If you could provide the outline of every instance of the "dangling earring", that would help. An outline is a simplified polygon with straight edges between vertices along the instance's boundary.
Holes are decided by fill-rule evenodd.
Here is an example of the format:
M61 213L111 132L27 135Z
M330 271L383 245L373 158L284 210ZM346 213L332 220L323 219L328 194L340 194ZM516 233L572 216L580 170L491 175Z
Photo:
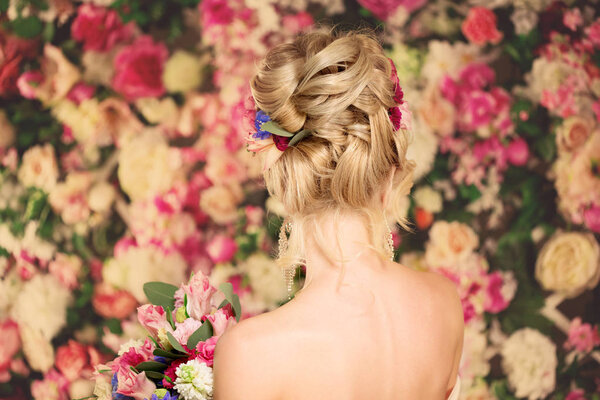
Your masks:
M291 231L292 225L288 218L285 218L281 226L279 233L279 257L286 252L288 248L288 242L287 233ZM293 282L296 268L293 266L285 268L284 273L284 278L286 283L288 295L288 300L292 299L291 298L293 287Z
M390 227L386 220L387 231L386 244L386 250L387 250L390 261L394 261L394 248L393 235Z

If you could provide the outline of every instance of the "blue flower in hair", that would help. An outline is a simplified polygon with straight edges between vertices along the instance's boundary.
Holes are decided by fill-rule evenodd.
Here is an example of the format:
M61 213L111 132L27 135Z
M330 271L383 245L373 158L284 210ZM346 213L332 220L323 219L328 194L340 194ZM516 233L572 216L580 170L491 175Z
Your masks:
M271 132L266 131L262 129L263 124L272 120L263 110L258 110L256 114L255 121L255 127L257 132L252 135L254 138L261 139L265 139L271 136Z

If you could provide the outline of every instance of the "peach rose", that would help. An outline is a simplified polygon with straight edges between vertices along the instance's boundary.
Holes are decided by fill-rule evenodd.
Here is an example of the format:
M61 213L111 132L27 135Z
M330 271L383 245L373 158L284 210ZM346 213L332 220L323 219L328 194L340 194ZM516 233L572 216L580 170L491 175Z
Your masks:
M417 113L422 121L431 128L434 132L443 137L451 135L455 131L456 110L452 103L445 99L437 86L431 85L424 91L422 99L417 109Z
M560 127L556 131L556 143L560 152L561 151L571 152L582 146L590 135L594 126L594 120L577 115L565 119Z
M462 265L467 262L469 257L478 246L479 242L478 236L475 233L468 225L455 221L451 222L443 221L438 221L433 224L429 233L429 240L426 245L426 249L425 258L428 265L433 268L447 267L454 270L461 269Z
M243 196L242 189L236 184L231 186L219 185L212 186L201 193L200 206L203 211L210 216L213 220L219 224L225 224L233 222L237 219L237 207Z
M123 319L130 315L135 309L138 303L134 296L126 290L117 290L106 284L97 284L94 289L94 294L92 300L92 304L96 312L100 315L106 318L112 318Z
M73 340L69 340L67 344L59 347L56 352L56 359L55 364L57 369L70 381L72 381L80 377L82 370L88 365L89 361L88 353L85 346Z

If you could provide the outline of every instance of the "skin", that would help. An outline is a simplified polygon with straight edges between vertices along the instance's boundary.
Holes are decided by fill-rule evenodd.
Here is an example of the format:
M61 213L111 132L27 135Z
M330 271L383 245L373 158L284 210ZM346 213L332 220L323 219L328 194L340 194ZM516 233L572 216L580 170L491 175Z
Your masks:
M341 286L337 287L341 265L328 260L310 238L306 245L307 272L305 284L292 300L275 310L244 320L223 334L216 347L214 362L214 400L275 400L318 399L362 400L367 399L445 399L455 383L463 342L463 320L462 307L454 284L439 274L415 271L399 264L384 260L364 244L368 242L367 226L357 215L347 214L341 221L341 227L336 230L332 224L324 223L325 235L331 242L322 244L326 249L338 250L334 237L338 235L342 252L347 258ZM392 178L377 198L379 207L386 207Z

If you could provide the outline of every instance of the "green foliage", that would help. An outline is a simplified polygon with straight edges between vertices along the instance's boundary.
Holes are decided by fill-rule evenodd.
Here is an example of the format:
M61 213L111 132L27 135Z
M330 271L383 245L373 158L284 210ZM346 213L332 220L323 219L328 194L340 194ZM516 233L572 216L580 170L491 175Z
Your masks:
M167 332L167 337L169 341L169 342L174 349L179 351L183 353L187 353L186 349L183 347L173 335L171 332Z
M492 391L495 395L498 400L518 400L516 397L512 396L508 387L506 380L500 381L494 381L491 386Z
M239 321L241 316L241 306L239 298L233 291L232 283L228 282L225 282L219 285L219 290L224 293L226 298L223 302L219 307L220 308L226 305L226 301L231 304L235 315L236 321L240 322Z
M207 319L202 323L201 327L196 330L188 339L186 346L190 349L195 349L198 343L206 340L213 336L213 330L212 323Z
M174 294L179 288L173 285L161 282L146 282L143 287L144 292L150 303L165 308L174 308Z
M30 16L26 17L21 17L16 19L11 22L10 27L15 34L24 38L32 38L38 35L42 32L43 28L43 23L38 17L34 16Z

